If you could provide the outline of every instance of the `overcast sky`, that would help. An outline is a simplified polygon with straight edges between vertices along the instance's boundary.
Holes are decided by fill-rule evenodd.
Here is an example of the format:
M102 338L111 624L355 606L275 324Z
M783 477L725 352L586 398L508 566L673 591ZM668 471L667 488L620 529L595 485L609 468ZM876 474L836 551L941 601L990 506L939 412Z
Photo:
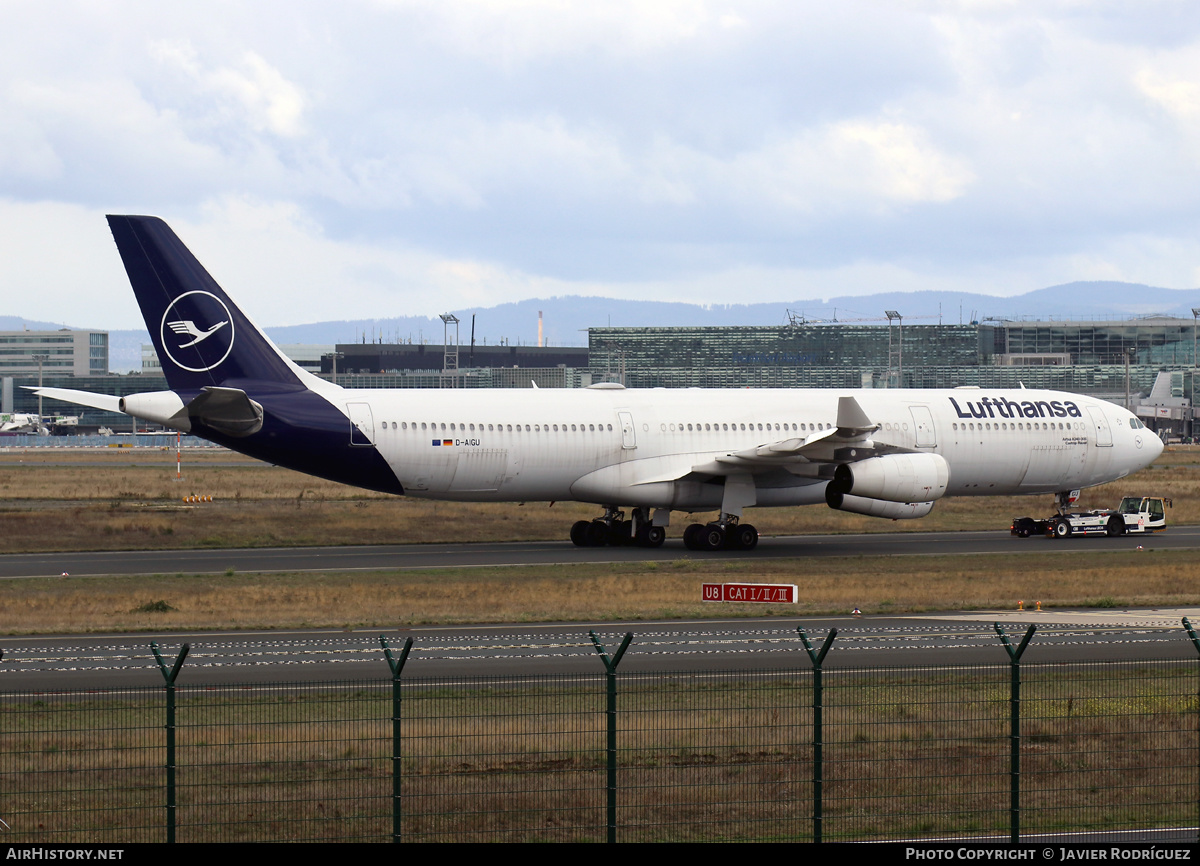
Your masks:
M163 216L253 318L266 325L463 310L531 297L578 294L716 303L803 299L929 288L1009 295L1073 280L1123 280L1177 288L1200 286L1200 4L1193 0L974 2L475 0L160 2L0 2L0 313L112 330L142 324L102 215L144 212Z

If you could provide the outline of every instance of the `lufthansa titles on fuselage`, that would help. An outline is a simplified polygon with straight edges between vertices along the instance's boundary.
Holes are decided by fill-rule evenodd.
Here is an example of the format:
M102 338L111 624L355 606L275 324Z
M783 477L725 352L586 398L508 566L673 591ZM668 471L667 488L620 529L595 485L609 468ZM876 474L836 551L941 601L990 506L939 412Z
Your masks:
M1022 418L1062 418L1066 417L1081 418L1082 414L1077 404L1069 400L1053 400L1023 401L1019 402L1006 398L996 398L985 396L979 401L964 400L965 408L953 397L948 398L959 418L966 419L1003 418L1007 419Z

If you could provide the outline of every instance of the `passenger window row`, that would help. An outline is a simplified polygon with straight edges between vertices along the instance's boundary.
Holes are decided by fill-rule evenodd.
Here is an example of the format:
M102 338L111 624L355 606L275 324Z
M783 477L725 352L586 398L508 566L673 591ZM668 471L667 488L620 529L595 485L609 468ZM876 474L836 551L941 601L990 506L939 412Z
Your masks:
M611 432L615 429L611 423L567 424L470 424L435 422L405 422L383 421L381 429L404 430L459 433L492 432ZM813 432L831 429L833 425L813 423L739 423L706 423L661 423L663 432L689 432L741 430Z
M494 432L610 432L614 429L612 424L516 424L489 424L430 422L391 422L385 421L381 423L383 429L400 430L424 431L429 432L471 433Z
M687 423L683 422L673 423L662 422L659 428L664 432L669 432L744 431L749 430L786 432L791 431L805 432L829 429L832 425L821 424L773 423Z
M1003 422L965 422L961 423L955 422L952 428L957 431L966 431L1037 430L1085 430L1086 428L1083 422L1017 422L1013 423Z

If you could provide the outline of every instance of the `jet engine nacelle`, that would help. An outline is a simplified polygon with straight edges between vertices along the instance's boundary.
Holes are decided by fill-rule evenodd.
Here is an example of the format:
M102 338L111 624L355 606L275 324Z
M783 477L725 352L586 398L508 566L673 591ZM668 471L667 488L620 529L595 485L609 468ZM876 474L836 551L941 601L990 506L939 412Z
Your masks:
M836 510L889 519L916 519L926 516L932 509L934 505L933 501L899 503L832 492L829 485L826 492L827 503Z
M949 465L940 454L926 453L904 453L874 457L858 462L838 465L826 491L833 494L853 494L854 496L897 503L929 502L941 498L947 490L949 478Z

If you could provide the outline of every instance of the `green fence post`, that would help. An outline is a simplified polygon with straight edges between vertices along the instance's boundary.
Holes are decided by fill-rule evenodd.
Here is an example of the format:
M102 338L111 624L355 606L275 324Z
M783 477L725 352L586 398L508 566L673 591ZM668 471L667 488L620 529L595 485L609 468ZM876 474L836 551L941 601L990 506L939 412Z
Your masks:
M176 768L175 747L175 682L184 661L190 651L190 644L183 644L173 666L169 671L160 653L157 643L152 641L150 646L166 684L166 765L167 779L166 802L167 824L167 843L174 843L176 839L176 791L175 772Z
M823 834L823 722L822 717L823 699L822 664L838 632L836 628L830 629L819 651L815 650L803 629L798 627L797 631L804 645L813 667L814 675L813 700L813 790L814 794L813 807L813 841L820 844Z
M408 636L398 660L394 658L385 636L380 635L379 640L392 675L392 760L393 780L392 793L393 843L400 843L402 834L401 823L401 782L402 778L401 753L401 674L413 644L413 638Z
M617 720L616 697L616 670L632 639L632 632L627 632L620 646L614 655L610 656L598 639L594 631L589 631L589 635L606 668L607 704L606 714L607 724L607 812L606 816L607 830L607 842L616 843L617 771Z
M1198 653L1200 653L1200 641L1188 617L1183 617L1182 623L1188 633L1191 640ZM1198 790L1197 799L1198 813L1200 813L1200 790ZM1198 766L1198 784L1200 784L1200 766ZM1198 725L1198 731L1200 731L1200 725Z
M1000 623L996 622L994 627L1010 658L1011 687L1010 692L1010 841L1014 844L1019 843L1020 827L1020 719L1021 714L1020 697L1020 660L1036 630L1036 624L1031 624L1019 646L1015 650Z

